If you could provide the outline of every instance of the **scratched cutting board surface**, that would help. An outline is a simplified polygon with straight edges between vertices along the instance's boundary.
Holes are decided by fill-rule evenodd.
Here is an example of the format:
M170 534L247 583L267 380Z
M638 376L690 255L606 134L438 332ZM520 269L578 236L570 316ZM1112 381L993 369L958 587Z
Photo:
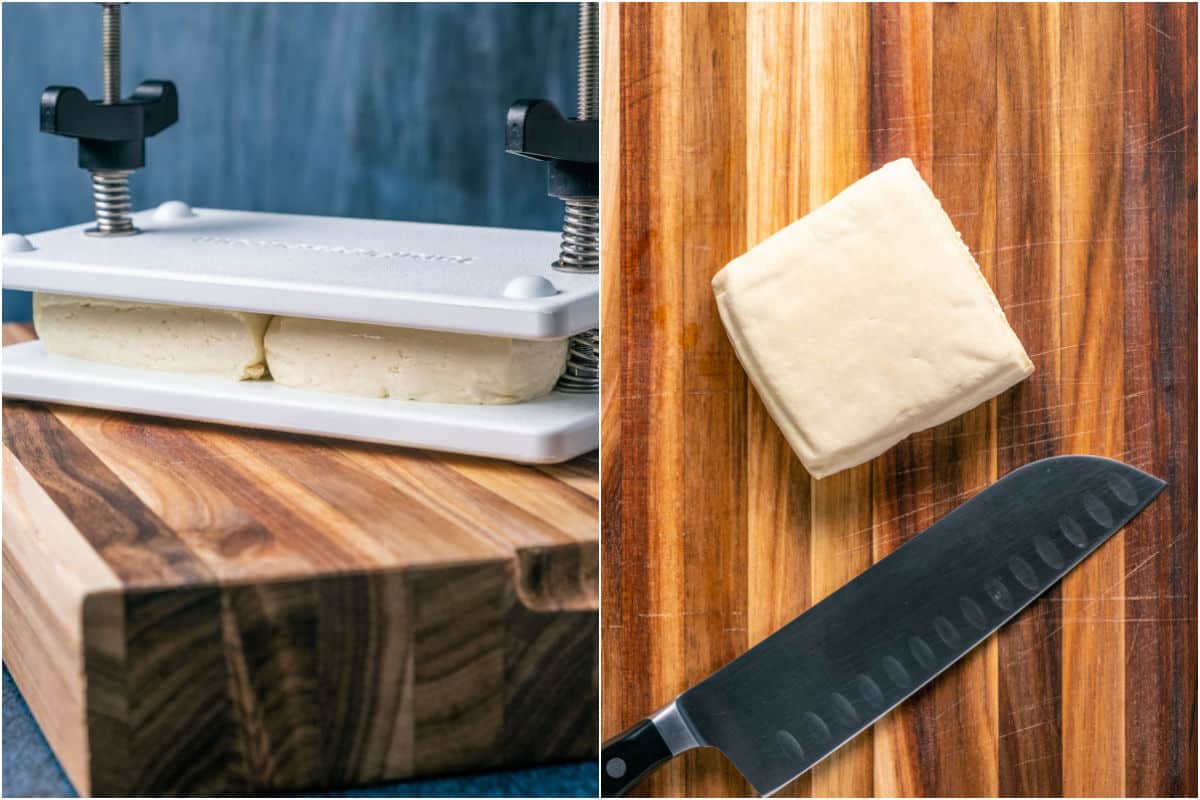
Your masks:
M813 6L631 5L605 8L605 207L603 464L603 734L610 737L739 654L1005 473L1042 456L1091 452L1125 460L1170 482L1163 496L1048 595L933 684L783 792L800 795L1196 795L1196 6L914 4ZM954 421L912 437L871 463L821 481L812 480L790 451L737 363L718 318L708 280L725 263L882 163L911 155L968 243L1037 368L1030 380ZM751 789L716 751L696 751L672 762L638 790L642 795L737 795Z
M4 405L4 659L56 754L80 795L238 794L348 785L586 758L596 749L598 476L595 453L562 464L535 466L75 408L7 400ZM31 327L7 325L5 343L32 338Z

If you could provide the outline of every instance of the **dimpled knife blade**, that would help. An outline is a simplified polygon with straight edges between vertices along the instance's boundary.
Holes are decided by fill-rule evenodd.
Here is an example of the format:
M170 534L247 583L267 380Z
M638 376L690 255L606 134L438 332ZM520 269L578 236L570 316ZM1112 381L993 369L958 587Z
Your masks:
M1020 612L1140 512L1167 484L1122 462L1091 456L1062 456L1040 460L1013 471L713 675L681 694L671 703L604 745L602 756L602 794L620 796L660 763L688 749L713 746L724 753L760 794L773 794L827 756L929 682Z

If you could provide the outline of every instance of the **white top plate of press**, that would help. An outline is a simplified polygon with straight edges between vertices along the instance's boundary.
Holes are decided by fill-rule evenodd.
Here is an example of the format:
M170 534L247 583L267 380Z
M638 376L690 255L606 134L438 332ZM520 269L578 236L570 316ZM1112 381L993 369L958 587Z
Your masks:
M512 406L424 403L321 393L288 388L269 381L232 381L226 378L135 369L47 354L40 341L32 341L3 348L4 396L235 425L485 456L526 463L557 463L597 448L599 423L598 395L555 393Z
M121 237L91 237L82 233L91 223L22 236L3 236L4 288L309 317L522 338L560 338L599 326L598 275L554 271L561 235L553 232L191 208L174 200L133 216L141 235Z

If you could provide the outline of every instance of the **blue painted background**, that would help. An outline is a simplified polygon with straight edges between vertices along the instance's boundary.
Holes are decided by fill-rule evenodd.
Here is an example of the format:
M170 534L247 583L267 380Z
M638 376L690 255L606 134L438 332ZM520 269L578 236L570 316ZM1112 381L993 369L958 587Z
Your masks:
M575 4L140 4L123 6L122 92L128 94L142 79L173 79L180 93L180 122L147 142L147 167L132 177L135 208L145 208L173 198L198 206L483 225L553 229L561 224L561 203L545 196L545 171L535 163L503 153L504 115L509 103L520 97L549 97L570 113L575 107L576 13ZM75 141L38 132L38 100L45 85L75 85L94 98L101 91L100 10L93 4L3 4L3 232L27 233L92 220L88 174L77 167ZM29 319L28 294L5 291L3 319Z

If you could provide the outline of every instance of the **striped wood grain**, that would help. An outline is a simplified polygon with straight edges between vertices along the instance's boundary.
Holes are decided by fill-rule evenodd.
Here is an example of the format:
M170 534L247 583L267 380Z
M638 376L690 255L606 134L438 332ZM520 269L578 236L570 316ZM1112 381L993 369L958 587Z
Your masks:
M1125 444L1128 460L1156 472L1173 487L1196 486L1196 429L1192 422L1196 405L1196 52L1196 6L1137 4L1124 8L1124 78L1123 185L1125 292L1124 340ZM1197 794L1196 723L1196 495L1176 489L1131 525L1125 540L1124 612L1126 635L1125 782L1128 793L1147 796Z
M1125 94L1121 90L1124 64L1122 8L1117 5L1061 6L1059 31L1060 85L1056 118L1060 129L1058 177L1061 208L1059 286L1062 309L1059 321L1059 401L1074 411L1060 428L1062 452L1125 454L1123 381L1107 379L1111 374L1123 374L1125 354L1123 315L1125 276L1121 241L1112 233L1123 230L1122 185L1122 140ZM1121 707L1095 701L1091 698L1124 695L1126 653L1123 605L1126 537L1114 537L1063 581L1061 589L1062 661L1062 746L1063 758L1061 788L1065 795L1113 796L1125 794L1125 732ZM1100 108L1105 114L1079 113Z
M785 794L966 795L1196 794L1195 153L1195 6L1026 5L698 6L624 4L607 10L604 55L616 73L604 86L606 107L620 112L604 143L606 207L605 335L607 343L603 458L606 479L604 529L604 734L612 735L764 636L1009 470L1041 456L1083 451L1120 458L1170 480L1170 492L1016 622L845 750L787 788ZM727 260L812 208L870 169L900 156L912 156L971 248L1038 369L1024 384L952 422L913 437L866 466L818 483L805 474L730 356L714 317L708 280ZM638 791L645 794L739 795L749 788L716 754L699 752L668 765Z
M684 616L683 664L687 665L686 682L695 682L745 649L747 603L745 518L742 506L745 496L744 418L748 385L721 327L708 285L712 259L731 259L744 248L746 211L740 164L745 161L745 118L750 107L744 93L712 88L745 84L746 8L686 3L681 10L679 73L684 95L694 101L679 108L674 139L678 164L688 163L677 184L685 228L680 247L668 252L668 260L652 264L657 271L674 262L680 272L682 382L679 404L684 425L683 452L693 468L682 471L682 573L683 585L711 587L713 591L684 598L691 612ZM719 792L721 785L741 780L734 769L713 752L695 753L686 758L685 791L696 796ZM712 41L728 42L727 46L713 50ZM699 228L707 231L703 236L686 235Z
M998 297L1035 365L1035 375L999 400L998 468L1001 475L1027 462L1062 452L1061 426L1078 411L1059 406L1060 321L1082 306L1083 294L1075 296L1073 305L1062 306L1060 284L1061 203L1059 186L1061 145L1056 111L1061 105L1059 5L1024 5L1007 7L996 18L996 81L995 171L998 188L992 249L986 256ZM1056 587L997 636L999 653L999 754L1001 795L1061 795L1062 789L1061 587Z
M746 414L746 482L757 490L746 494L747 585L754 588L754 601L746 607L747 645L761 640L806 608L810 601L811 563L809 532L812 524L810 482L799 461L778 432L756 392L748 390ZM757 164L756 179L747 185L747 244L760 241L804 212L809 202L803 186L791 178L797 164L807 160L807 144L802 126L782 124L796 116L806 96L801 53L783 44L806 36L806 14L801 6L754 4L747 8L747 41L768 43L760 50L760 57L747 60L746 89L748 104L756 113L746 115L746 164ZM780 791L781 796L812 793L812 777L807 775ZM793 569L779 570L780 563L793 565Z
M921 173L929 175L933 165L933 6L924 4L907 7L880 4L871 6L872 69L888 78L870 83L872 169L896 158L910 156ZM872 559L881 559L934 522L932 457L934 433L926 430L906 439L874 461ZM935 731L939 713L930 694L924 692L875 724L874 789L881 796L919 795L928 793L936 776L909 766L936 762L932 750L939 738L925 733Z
M272 792L585 757L597 746L597 466L594 456L548 468L40 404L7 401L4 410L5 521L4 566L5 660L74 784L81 793L131 795ZM5 342L29 338L29 327L5 326Z
M789 179L797 184L797 195L802 198L800 215L818 207L870 169L870 122L869 95L864 92L844 92L842 86L867 86L870 66L869 11L865 5L800 5L801 37L790 46L798 47L801 57L798 72L793 76L802 86L802 101L789 121L800 137L805 160L786 171ZM872 563L871 528L871 465L866 464L809 484L810 603L818 602ZM812 796L855 796L872 794L874 754L870 730L816 766L810 775ZM747 181L751 183L759 172L747 163Z

